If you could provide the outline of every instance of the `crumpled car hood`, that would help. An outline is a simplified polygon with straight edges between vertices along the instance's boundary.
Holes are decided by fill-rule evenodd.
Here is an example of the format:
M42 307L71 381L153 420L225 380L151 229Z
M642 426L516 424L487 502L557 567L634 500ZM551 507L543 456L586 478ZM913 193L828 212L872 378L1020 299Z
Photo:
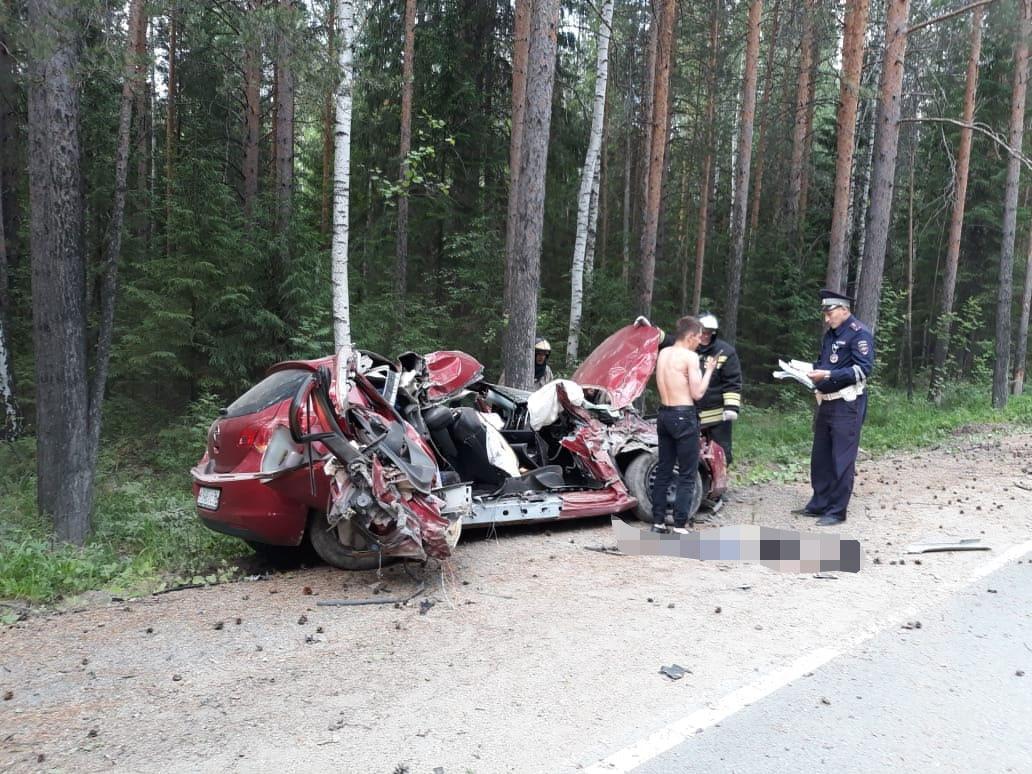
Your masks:
M606 391L613 408L620 409L630 404L642 394L655 368L662 335L660 329L650 325L637 326L632 324L617 331L600 344L573 374L572 380L586 388L600 388Z

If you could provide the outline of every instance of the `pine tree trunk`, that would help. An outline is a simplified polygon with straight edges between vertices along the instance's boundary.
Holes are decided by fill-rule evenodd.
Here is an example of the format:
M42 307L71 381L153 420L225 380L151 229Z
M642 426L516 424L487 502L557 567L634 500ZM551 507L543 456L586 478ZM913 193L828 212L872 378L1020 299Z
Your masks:
M662 180L665 166L669 127L669 88L674 32L676 21L676 0L664 0L656 19L657 29L657 47L655 61L655 78L653 86L652 113L653 120L649 134L648 181L646 187L647 197L644 201L644 213L641 243L641 271L639 283L638 312L646 316L651 314L658 232L662 192Z
M103 403L112 346L119 260L121 252L130 147L130 135L133 107L145 76L144 63L143 32L148 22L143 9L144 0L131 0L129 8L128 35L116 144L114 194L111 216L105 237L100 303L100 316L92 380L90 387L89 418L90 443L89 450L90 471L95 470L99 448Z
M323 146L322 191L320 227L320 234L324 237L330 233L332 214L331 202L332 198L332 170L334 146L334 126L335 120L334 87L328 90L324 98L323 117ZM336 47L336 2L331 0L327 13L326 25L327 29L328 61L336 65L337 60Z
M601 151L605 104L608 76L610 31L614 4L613 0L604 0L598 31L596 73L591 126L587 151L581 177L571 275L571 302L566 357L567 369L577 360L583 303L583 293L588 234L591 224L592 194L596 189Z
M753 127L755 108L761 20L763 0L751 0L749 8L748 31L743 78L740 115L731 230L732 250L728 267L728 289L727 302L724 314L724 337L732 346L736 341L738 314L744 258L744 242L751 166Z
M0 194L4 219L3 227L8 241L6 246L8 266L15 266L24 253L19 241L19 232L21 221L21 209L18 195L20 179L25 168L20 139L23 135L20 129L24 122L24 116L20 108L20 96L15 80L15 61L11 51L13 44L9 32L0 26ZM7 7L7 0L2 3Z
M1022 395L1027 361L1027 350L1030 316L1030 308L1032 308L1032 227L1030 227L1026 255L1025 275L1015 360L1013 395Z
M720 19L719 5L713 4L711 11L707 73L707 99L705 111L705 152L701 174L698 221L697 227L693 293L691 306L692 314L697 315L700 307L709 221L709 206L713 188L713 164L716 151L716 126L717 71Z
M656 62L659 44L660 26L658 6L663 0L649 1L647 8L650 22L645 64L644 81L642 85L642 105L641 124L643 128L640 157L644 160L639 170L641 176L640 183L640 206L643 216L649 197L650 170L649 161L651 153L655 106Z
M807 137L807 127L812 109L810 94L814 48L814 15L817 0L803 0L803 28L800 46L800 58L795 101L794 126L792 138L792 150L789 171L789 187L785 205L783 226L788 233L795 235L798 231L801 193L803 184L804 167L806 163L805 152Z
M994 408L1006 407L1008 396L1009 359L1011 348L1011 312L1013 277L1013 263L1021 163L1017 155L1009 154L1007 165L997 301L995 356L992 391L992 404ZM1019 152L1022 146L1029 65L1029 39L1032 28L1032 0L1021 0L1021 21L1014 52L1014 71L1008 144Z
M523 140L525 129L525 115L531 16L533 0L514 0L515 14L512 66L512 108L509 165L509 189L506 236L504 286L504 304L507 309L511 304L512 269L515 264L514 247Z
M955 168L955 195L949 229L938 330L934 347L933 365L928 398L937 404L941 402L945 378L945 367L949 352L950 336L964 217L973 131L969 128L960 128L960 141ZM979 70L979 61L981 48L983 7L976 7L972 13L971 22L970 45L963 109L963 122L969 125L973 123Z
M79 46L74 37L80 25L73 5L62 0L33 0L28 3L28 22L40 44L29 66L28 119L33 322L36 386L37 500L40 511L52 517L57 539L81 545L89 534L93 492L90 459L88 373L86 349L86 259L82 243L83 213L81 184L79 122Z
M243 165L243 206L245 216L249 219L253 217L255 204L257 199L259 179L259 154L261 111L260 97L262 68L262 56L260 40L257 30L250 29L250 39L245 42L243 75L244 79L245 114L245 139ZM260 0L252 0L248 5L249 13L253 15L257 9ZM249 29L256 25L248 24Z
M178 26L175 11L170 9L168 17L169 31L168 53L165 140L165 218L166 256L171 259L173 252L173 203L175 191L175 157L178 133L177 109L178 87L177 62Z
M505 312L507 323L504 332L502 353L507 385L528 390L533 383L533 345L536 332L547 161L556 57L559 0L535 0L532 12L528 50L523 136L521 146L509 290Z
M914 180L916 153L919 138L915 136L911 149L909 169L908 224L907 262L906 267L907 284L906 289L906 311L904 321L904 329L901 358L902 366L905 376L908 400L913 399L913 312L914 266L916 249L914 235Z
M291 29L279 29L274 91L276 107L275 130L275 166L276 232L281 241L281 261L289 259L289 240L287 236L291 224L294 177L294 134L295 78L292 58L294 0L279 0L283 10L280 25Z
M816 88L820 57L820 41L815 37L813 43L811 62L811 73L807 103L808 107L805 120L804 133L803 163L801 169L800 189L796 231L797 239L805 233L810 188L812 149L814 137L813 126L816 107Z
M849 245L850 185L852 180L856 127L864 44L870 0L847 0L842 46L841 85L837 115L836 160L829 253L825 284L828 288L842 292L846 291Z
M777 48L777 40L780 24L780 0L775 0L772 12L771 32L769 37L767 55L765 62L764 77L760 103L758 136L749 210L749 228L748 232L749 244L753 245L753 238L758 227L767 145L767 132L770 115L770 94L773 82L774 58Z
M628 91L624 159L624 181L622 223L622 247L621 278L625 288L629 285L631 259L630 254L632 210L632 181L633 177L632 155L633 124L630 103L630 95Z
M150 126L152 119L150 107L151 95L151 84L147 77L147 66L146 61L142 65L144 71L136 92L136 102L134 110L136 115L136 131L134 146L137 159L136 178L136 195L134 227L134 234L141 246L141 252L146 253L150 228L149 187L150 172L152 161L150 137ZM137 49L145 60L149 60L148 23L144 22L139 31L139 37L136 42Z
M354 84L353 51L355 35L354 0L335 0L339 39L339 83L336 90L335 152L334 159L333 233L331 248L332 315L335 352L338 358L338 369L342 368L352 347L348 277L348 263L351 141L352 107Z
M885 52L879 94L879 102L874 143L870 201L866 226L866 235L855 315L874 331L877 327L880 298L889 228L891 221L895 171L897 159L902 86L907 42L907 22L911 0L886 0Z
M404 304L407 288L409 199L407 183L408 169L408 157L411 147L411 134L414 75L414 47L416 0L405 0L404 44L401 106L399 162L399 183L401 190L399 195L396 243L395 299L398 304Z

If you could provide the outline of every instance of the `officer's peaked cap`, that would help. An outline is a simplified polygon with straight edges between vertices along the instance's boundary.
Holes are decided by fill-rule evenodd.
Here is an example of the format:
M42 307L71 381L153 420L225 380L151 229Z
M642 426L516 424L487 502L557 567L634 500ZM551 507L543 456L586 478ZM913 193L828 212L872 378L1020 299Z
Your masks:
M844 293L825 288L820 290L818 295L820 299L822 308L827 309L833 308L839 306L851 307L855 302L854 298Z

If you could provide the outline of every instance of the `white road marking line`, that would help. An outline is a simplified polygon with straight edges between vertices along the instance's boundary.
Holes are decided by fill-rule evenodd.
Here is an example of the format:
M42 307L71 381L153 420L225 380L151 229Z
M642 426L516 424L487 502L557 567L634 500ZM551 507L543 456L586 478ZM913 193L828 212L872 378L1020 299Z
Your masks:
M676 721L635 743L584 769L587 774L624 774L675 747L697 733L716 724L841 655L841 651L850 651L886 629L894 622L914 617L919 608L912 606L904 610L896 610L889 619L864 627L863 631L848 640L842 650L820 648L799 658L788 666L774 671L755 682L741 687L709 706L698 710ZM1032 551L1032 540L1011 547L976 569L968 578L967 584L973 583Z

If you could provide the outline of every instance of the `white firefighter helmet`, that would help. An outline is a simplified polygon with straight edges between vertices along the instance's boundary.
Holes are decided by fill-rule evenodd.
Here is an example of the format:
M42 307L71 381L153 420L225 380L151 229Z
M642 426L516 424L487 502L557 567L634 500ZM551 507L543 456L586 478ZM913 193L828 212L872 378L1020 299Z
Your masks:
M551 347L548 341L544 338L540 338L535 341L534 350L548 353L551 351Z
M711 313L707 312L700 316L699 321L703 329L710 332L716 332L719 327L719 322L716 316Z

